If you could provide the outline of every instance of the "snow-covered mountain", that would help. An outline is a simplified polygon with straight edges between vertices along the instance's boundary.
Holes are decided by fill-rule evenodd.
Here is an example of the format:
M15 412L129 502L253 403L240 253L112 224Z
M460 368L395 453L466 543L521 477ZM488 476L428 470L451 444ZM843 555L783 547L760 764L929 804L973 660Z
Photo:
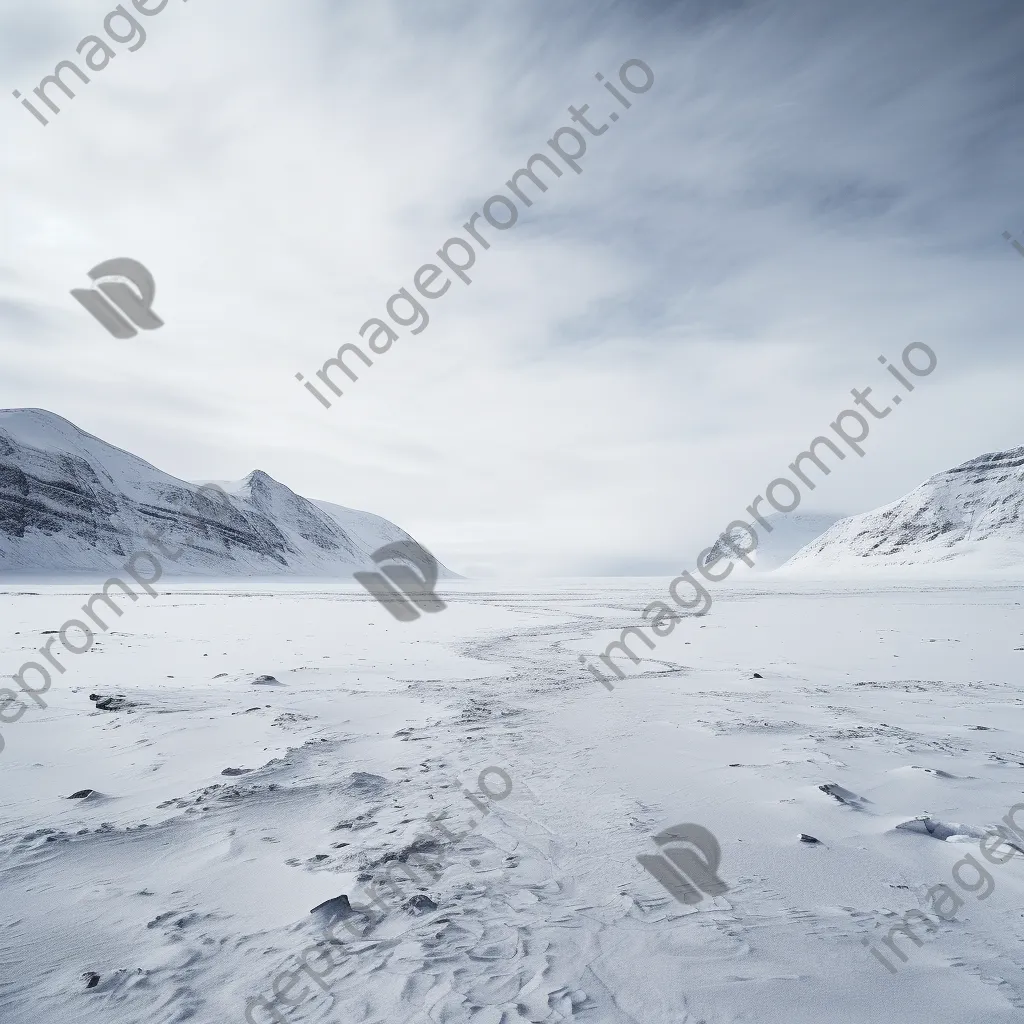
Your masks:
M882 508L838 521L821 536L804 547L786 564L786 569L849 568L892 568L958 562L973 569L1015 569L1024 565L1024 446L1006 451L983 455L932 477L904 497Z
M258 469L237 483L217 483L228 495L227 502L213 490L168 475L143 460L85 432L61 417L40 409L0 410L0 572L60 573L117 571L134 551L154 546L143 537L146 530L162 532L162 542L167 550L185 549L176 562L161 558L165 574L227 576L350 576L354 570L373 568L371 553L384 544L413 538L382 517L304 498ZM439 565L439 577L456 575Z
M778 568L802 548L820 536L841 518L838 514L822 513L773 513L764 518L771 527L770 532L755 524L759 545L748 557L754 562L753 571L770 571ZM713 547L709 560L721 557L735 560L737 556L719 541ZM749 542L748 534L734 527L731 536L737 548L745 549Z

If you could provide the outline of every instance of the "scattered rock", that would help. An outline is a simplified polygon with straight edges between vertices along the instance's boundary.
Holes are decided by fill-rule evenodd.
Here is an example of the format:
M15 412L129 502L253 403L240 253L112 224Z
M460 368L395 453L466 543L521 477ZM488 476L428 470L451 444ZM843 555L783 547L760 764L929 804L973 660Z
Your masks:
M379 796L387 786L387 780L379 775L358 771L351 774L349 780L345 785L346 789L362 796Z
M424 894L417 894L409 899L404 905L405 909L412 913L420 913L429 912L437 909L437 905L431 898Z
M911 767L918 770L922 770L940 778L946 778L948 779L955 778L957 777L943 770L939 769L923 767L923 766L912 765Z
M818 844L821 842L817 838L807 834L801 833L799 837L800 842L811 844Z
M825 784L818 786L819 790L834 798L841 803L859 810L863 808L865 804L869 804L871 801L856 794L834 783Z
M101 710L115 711L119 710L130 709L136 705L127 699L123 694L112 695L90 694L89 699L94 702L96 709Z
M1008 758L994 753L989 753L989 758L1003 763L1014 764L1020 767L1024 767L1024 762L1019 761L1012 758Z
M998 835L996 831L958 822L944 822L929 815L920 815L913 819L897 824L896 829L927 834L942 841L954 841L980 840L992 835ZM1024 849L1015 842L1004 836L1002 842L1024 855Z
M321 919L322 926L326 929L330 929L335 922L345 920L350 917L358 917L369 921L371 916L363 910L358 910L352 907L349 898L346 894L342 894L314 907L309 913Z
M252 771L252 769L242 768L226 768L220 773L225 776L238 776L246 774Z
M371 869L379 867L385 864L396 862L404 864L414 857L418 859L412 861L413 867L420 867L437 878L443 871L444 848L437 842L430 837L421 837L399 850L389 852L367 865ZM424 859L432 859L434 863L423 863Z
M253 685L283 686L281 682L271 675L264 674L259 676L253 680Z

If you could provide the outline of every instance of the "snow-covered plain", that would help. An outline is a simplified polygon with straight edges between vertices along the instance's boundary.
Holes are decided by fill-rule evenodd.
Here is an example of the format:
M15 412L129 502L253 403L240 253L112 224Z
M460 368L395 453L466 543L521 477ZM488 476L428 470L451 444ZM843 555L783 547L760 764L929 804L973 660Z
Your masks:
M422 887L438 908L390 913L370 934L400 943L354 942L326 983L281 1019L312 1022L585 1021L602 1022L1008 1022L1024 1013L1024 856L989 868L995 889L984 901L957 889L965 905L917 947L897 937L909 959L892 975L861 944L888 934L887 913L929 908L924 894L976 847L894 827L920 814L985 828L1024 798L1024 622L1020 584L1010 580L816 582L759 575L718 587L710 614L688 619L610 693L577 662L579 653L597 654L665 590L665 579L560 581L535 586L445 582L445 612L397 623L357 585L160 584L160 598L139 600L87 654L69 656L46 701L4 729L1 841L0 1020L10 1024L243 1021L247 998L273 996L272 979L322 934L310 909L345 892L362 903L359 876L428 832L426 816L447 810L450 829L473 832L446 855L443 874ZM691 906L676 903L636 861L658 830L684 821L704 825L720 841L726 894ZM96 586L5 584L1 589L5 677L77 610ZM491 764L508 772L513 792L483 815L461 794ZM98 711L88 695L122 694L132 707ZM817 788L835 782L866 801L845 805ZM254 684L265 673L281 685Z

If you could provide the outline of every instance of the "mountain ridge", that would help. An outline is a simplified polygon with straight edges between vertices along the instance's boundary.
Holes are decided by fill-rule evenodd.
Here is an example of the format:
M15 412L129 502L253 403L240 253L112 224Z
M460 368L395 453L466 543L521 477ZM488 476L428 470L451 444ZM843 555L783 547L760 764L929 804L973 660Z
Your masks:
M783 566L787 569L839 568L899 568L971 563L979 567L1012 569L1024 565L1024 446L985 454L933 475L904 496L877 509L842 519L793 555Z
M172 476L143 459L80 428L67 419L43 409L0 409L0 573L68 574L117 570L131 553L151 545L144 538L145 530L163 531L163 543L170 549L184 549L178 559L165 565L167 576L271 576L350 577L354 571L374 568L372 552L385 544L414 539L384 517L305 498L257 468L240 481L218 484L227 500L201 485ZM457 576L439 563L439 578Z

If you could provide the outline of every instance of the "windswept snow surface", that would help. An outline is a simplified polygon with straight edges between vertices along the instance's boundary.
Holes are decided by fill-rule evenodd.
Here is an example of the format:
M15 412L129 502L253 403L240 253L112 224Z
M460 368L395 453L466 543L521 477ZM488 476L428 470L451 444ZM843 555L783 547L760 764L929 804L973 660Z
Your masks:
M930 478L903 498L876 510L842 519L796 554L786 565L787 570L807 570L814 574L828 569L844 572L852 569L901 570L907 567L917 574L922 566L938 563L940 573L986 573L1003 569L1019 575L1024 564L1024 446L1007 451L986 454Z
M363 902L361 884L428 832L427 815L446 811L448 828L467 835L449 849L438 877L405 882L403 905L344 948L324 990L305 980L289 990L308 997L280 1019L327 1024L590 1021L601 1024L878 1023L1012 1024L1024 1014L1024 855L988 868L995 888L984 900L954 887L953 868L1024 794L1024 618L1019 584L858 585L758 578L719 587L709 615L686 619L655 648L609 693L581 667L577 655L599 653L665 586L666 580L582 581L502 588L453 581L441 588L445 612L398 624L355 584L312 587L175 584L131 607L86 655L66 655L46 701L2 729L0 1019L7 1024L117 1024L242 1021L248 997L273 997L272 979L321 935L312 907ZM719 842L725 894L689 906L675 902L637 862L658 831L689 821L710 829ZM0 589L4 675L15 671L95 588L64 584ZM965 903L917 945L896 934L906 958L891 975L860 942L880 943L908 909L928 910L927 889L951 884ZM463 795L491 764L507 772L514 788L484 814ZM924 815L936 828L899 828Z
M133 552L145 549L156 550L144 532L156 530L169 551L183 550L176 560L161 558L164 575L345 577L360 569L373 568L371 553L389 542L413 540L406 532L379 516L304 498L258 469L239 482L217 482L229 496L228 504L215 492L199 490L201 486L170 476L141 459L83 431L69 421L41 409L0 410L0 572L36 575L118 571ZM439 565L441 578L455 575Z

